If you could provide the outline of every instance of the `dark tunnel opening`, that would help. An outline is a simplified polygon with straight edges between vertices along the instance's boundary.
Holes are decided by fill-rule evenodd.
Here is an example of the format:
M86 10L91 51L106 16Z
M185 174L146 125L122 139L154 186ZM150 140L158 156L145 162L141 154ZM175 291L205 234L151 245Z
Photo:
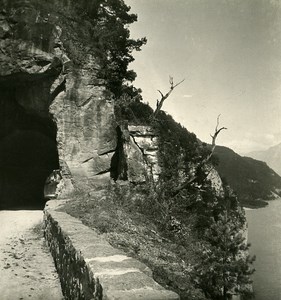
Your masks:
M44 197L44 186L47 178L53 170L59 168L59 163L56 139L56 126L48 113L36 112L36 105L34 110L27 109L19 103L20 91L16 88L0 88L0 209L43 209L46 201Z

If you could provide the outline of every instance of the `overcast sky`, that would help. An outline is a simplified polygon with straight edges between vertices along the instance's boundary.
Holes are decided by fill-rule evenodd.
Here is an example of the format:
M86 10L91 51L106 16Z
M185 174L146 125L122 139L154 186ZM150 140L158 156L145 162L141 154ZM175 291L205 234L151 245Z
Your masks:
M143 90L144 101L155 107L156 100L159 96L158 89L165 93L169 88L169 75L173 76L175 82L185 78L185 80L165 102L163 109L170 114L190 131L194 132L200 139L206 142L210 142L210 134L214 131L217 115L221 113L221 124L229 129L220 133L217 143L231 148L239 153L246 153L250 151L264 149L281 142L281 1L265 0L124 0L131 8L131 12L138 14L138 21L130 27L133 38L147 36L148 42L141 52L137 52L134 56L136 60L131 66L138 74L135 85Z

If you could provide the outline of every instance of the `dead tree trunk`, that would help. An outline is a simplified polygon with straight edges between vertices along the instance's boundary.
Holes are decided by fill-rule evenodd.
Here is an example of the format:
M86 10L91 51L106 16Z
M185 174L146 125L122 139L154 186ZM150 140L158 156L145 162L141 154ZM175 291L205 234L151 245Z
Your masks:
M175 88L182 83L185 79L181 80L181 81L174 85L173 81L173 77L169 76L170 89L165 95L159 90L158 89L159 94L160 92L161 98L160 100L157 100L156 108L153 115L155 118L158 115L162 107L164 102L170 95Z
M217 137L222 130L226 130L228 128L224 127L219 128L219 123L220 113L217 118L217 122L214 135L211 135L212 139L212 145L210 154L209 154L205 160L203 160L203 165L207 163L211 158L213 155L216 145L216 141Z
M193 182L196 180L198 172L202 167L208 163L213 155L216 145L216 140L220 132L227 129L228 128L224 127L219 128L219 121L220 115L218 115L217 120L217 122L214 135L211 135L212 139L211 151L210 152L208 156L200 162L196 168L196 171L195 171L193 176L186 182L174 190L173 196L176 196L182 190L186 188ZM206 177L208 176L207 174Z

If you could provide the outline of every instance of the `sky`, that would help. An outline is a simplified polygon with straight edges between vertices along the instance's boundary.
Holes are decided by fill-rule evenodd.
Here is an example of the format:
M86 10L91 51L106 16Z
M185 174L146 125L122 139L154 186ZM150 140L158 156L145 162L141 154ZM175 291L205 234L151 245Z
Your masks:
M200 140L207 142L211 142L210 134L214 133L217 117L220 113L220 125L229 128L221 132L217 140L217 144L229 147L242 155L252 151L266 149L281 142L281 1L277 0L124 0L131 8L131 12L138 14L138 21L130 26L132 38L147 37L148 41L140 52L134 52L135 61L129 66L139 74L134 85L142 89L144 101L149 103L154 109L159 98L159 90L164 93L169 90L169 75L174 77L174 83L186 79L183 83L176 88L168 99L164 102L163 110L170 114L190 131L195 133Z

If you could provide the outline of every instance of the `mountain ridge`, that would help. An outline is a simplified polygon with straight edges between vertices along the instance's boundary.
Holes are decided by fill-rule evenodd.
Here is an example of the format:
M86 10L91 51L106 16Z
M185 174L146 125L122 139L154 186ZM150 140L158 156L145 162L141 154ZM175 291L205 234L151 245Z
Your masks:
M221 177L234 189L238 196L242 205L248 207L261 207L267 205L266 201L278 198L281 196L281 177L264 162L250 157L241 156L231 149L223 146L216 146L214 153L218 158L219 162L216 168Z
M268 166L274 170L277 174L281 176L281 143L278 144L274 146L272 146L265 150L257 151L253 151L246 154L245 156L260 160L266 162Z

